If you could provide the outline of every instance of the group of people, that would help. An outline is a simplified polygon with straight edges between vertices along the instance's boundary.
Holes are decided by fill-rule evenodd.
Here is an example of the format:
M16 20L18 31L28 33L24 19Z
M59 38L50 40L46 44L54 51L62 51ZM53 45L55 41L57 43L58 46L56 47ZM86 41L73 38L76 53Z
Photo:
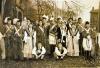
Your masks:
M96 55L98 55L99 47L99 35L97 35L96 29L90 27L90 22L86 21L85 23L82 23L82 18L78 18L77 20L73 20L73 18L70 18L66 21L59 17L56 19L53 17L48 18L48 16L44 15L43 15L41 20L33 22L29 20L25 17L21 22L21 20L17 18L11 19L10 17L6 17L4 21L4 33L1 32L0 35L0 39L1 55L2 59L13 59L17 60L30 59L34 58L35 59L44 59L44 57L48 55L50 58L53 57L57 59L62 59L66 56L84 56L85 58L86 59L90 60Z

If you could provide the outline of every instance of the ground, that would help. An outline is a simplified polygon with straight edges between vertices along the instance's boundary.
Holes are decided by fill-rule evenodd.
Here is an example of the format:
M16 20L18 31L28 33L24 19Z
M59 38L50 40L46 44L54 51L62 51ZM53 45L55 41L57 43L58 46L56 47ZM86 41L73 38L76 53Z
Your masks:
M65 57L65 59L63 60L56 60L53 58L47 58L43 60L33 60L21 61L7 60L0 60L0 68L69 68L76 67L74 68L87 67L91 67L95 68L100 66L100 60L96 59L95 63L93 60L92 63L88 62L83 58L85 57Z

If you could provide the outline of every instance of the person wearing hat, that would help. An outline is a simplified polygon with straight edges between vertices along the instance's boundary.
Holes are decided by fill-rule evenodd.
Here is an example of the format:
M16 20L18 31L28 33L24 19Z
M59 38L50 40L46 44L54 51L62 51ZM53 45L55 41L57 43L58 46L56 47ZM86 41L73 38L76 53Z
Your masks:
M58 17L56 22L57 24L57 42L61 42L61 38L62 36L61 31L62 23L63 25L62 18L60 17Z
M66 41L67 37L67 28L65 23L60 16L59 18L58 16L57 21L57 42L61 42L64 47L66 47L67 43Z
M33 58L40 59L44 59L44 58L46 51L45 47L40 43L38 43L37 46L34 47L32 51Z
M67 49L61 45L63 44L59 42L55 48L54 55L55 58L58 59L63 59L67 53Z
M67 45L68 54L66 55L71 56L79 56L79 43L78 42L80 34L79 33L78 28L77 28L75 23L74 23L72 24L71 25L71 29L68 30L68 47Z
M3 30L1 30L0 35L0 45L1 55L1 59L6 59L6 53L5 40L5 34L4 36L5 29L6 25L7 27L8 18L9 18L11 17L6 17L4 21L4 26L2 26Z
M28 21L28 29L24 31L24 43L25 41L24 46L23 52L24 54L24 58L27 59L32 59L32 53L33 43L31 42L33 42L32 38L33 38L34 31L33 30L33 26L30 21L29 23Z
M53 57L53 55L57 41L56 37L57 35L57 26L55 22L54 23L54 18L50 18L50 22L49 31L49 42L50 52L50 56Z
M14 37L14 41L13 44L14 42L13 50L15 50L13 53L15 61L16 60L22 60L23 58L22 47L23 49L22 44L22 40L23 36L22 31L21 20L20 20L16 18L13 19L13 24L16 24L14 25L15 27Z
M45 28L47 26L48 18L48 16L44 15L42 17L42 21Z
M8 59L12 59L13 58L12 53L13 47L12 49L13 45L12 43L13 41L13 32L12 19L11 18L7 18L6 22L7 24L5 26L5 31L4 35L5 37L5 41L6 53L6 58Z
M93 47L92 40L92 31L90 27L90 24L87 20L85 23L85 27L83 33L82 32L83 36L83 40L82 45L83 43L84 53L85 59L90 61L92 59L91 56L92 58L91 54L92 48Z
M11 32L12 30L11 35L11 42L12 42L10 46L11 46L11 59L15 59L14 60L18 59L18 50L16 50L20 48L18 48L19 44L18 42L20 39L18 37L18 31L17 33L16 23L20 20L18 18L14 18L12 24ZM20 51L20 50L19 49L19 51Z
M40 46L46 47L46 39L44 30L43 25L43 23L40 19L39 24L36 30L36 41L34 42L36 42L35 46L34 46L32 51L34 51L34 47L37 47L39 43L40 44L42 45ZM32 54L33 54L33 53L32 52Z

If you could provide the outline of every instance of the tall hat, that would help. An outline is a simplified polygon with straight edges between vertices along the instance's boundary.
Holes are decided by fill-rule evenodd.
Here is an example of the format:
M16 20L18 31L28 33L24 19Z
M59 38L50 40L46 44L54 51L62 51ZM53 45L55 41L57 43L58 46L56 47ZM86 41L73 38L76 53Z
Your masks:
M12 19L10 17L6 17L4 20L4 24L5 23L9 22L7 21Z
M13 24L15 24L20 20L18 18L14 18L13 20Z

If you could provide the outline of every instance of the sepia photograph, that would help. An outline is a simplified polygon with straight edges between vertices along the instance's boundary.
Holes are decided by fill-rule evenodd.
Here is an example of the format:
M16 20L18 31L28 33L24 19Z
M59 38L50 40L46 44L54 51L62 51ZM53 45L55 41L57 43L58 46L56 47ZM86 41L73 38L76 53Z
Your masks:
M100 68L100 0L0 0L0 68Z

